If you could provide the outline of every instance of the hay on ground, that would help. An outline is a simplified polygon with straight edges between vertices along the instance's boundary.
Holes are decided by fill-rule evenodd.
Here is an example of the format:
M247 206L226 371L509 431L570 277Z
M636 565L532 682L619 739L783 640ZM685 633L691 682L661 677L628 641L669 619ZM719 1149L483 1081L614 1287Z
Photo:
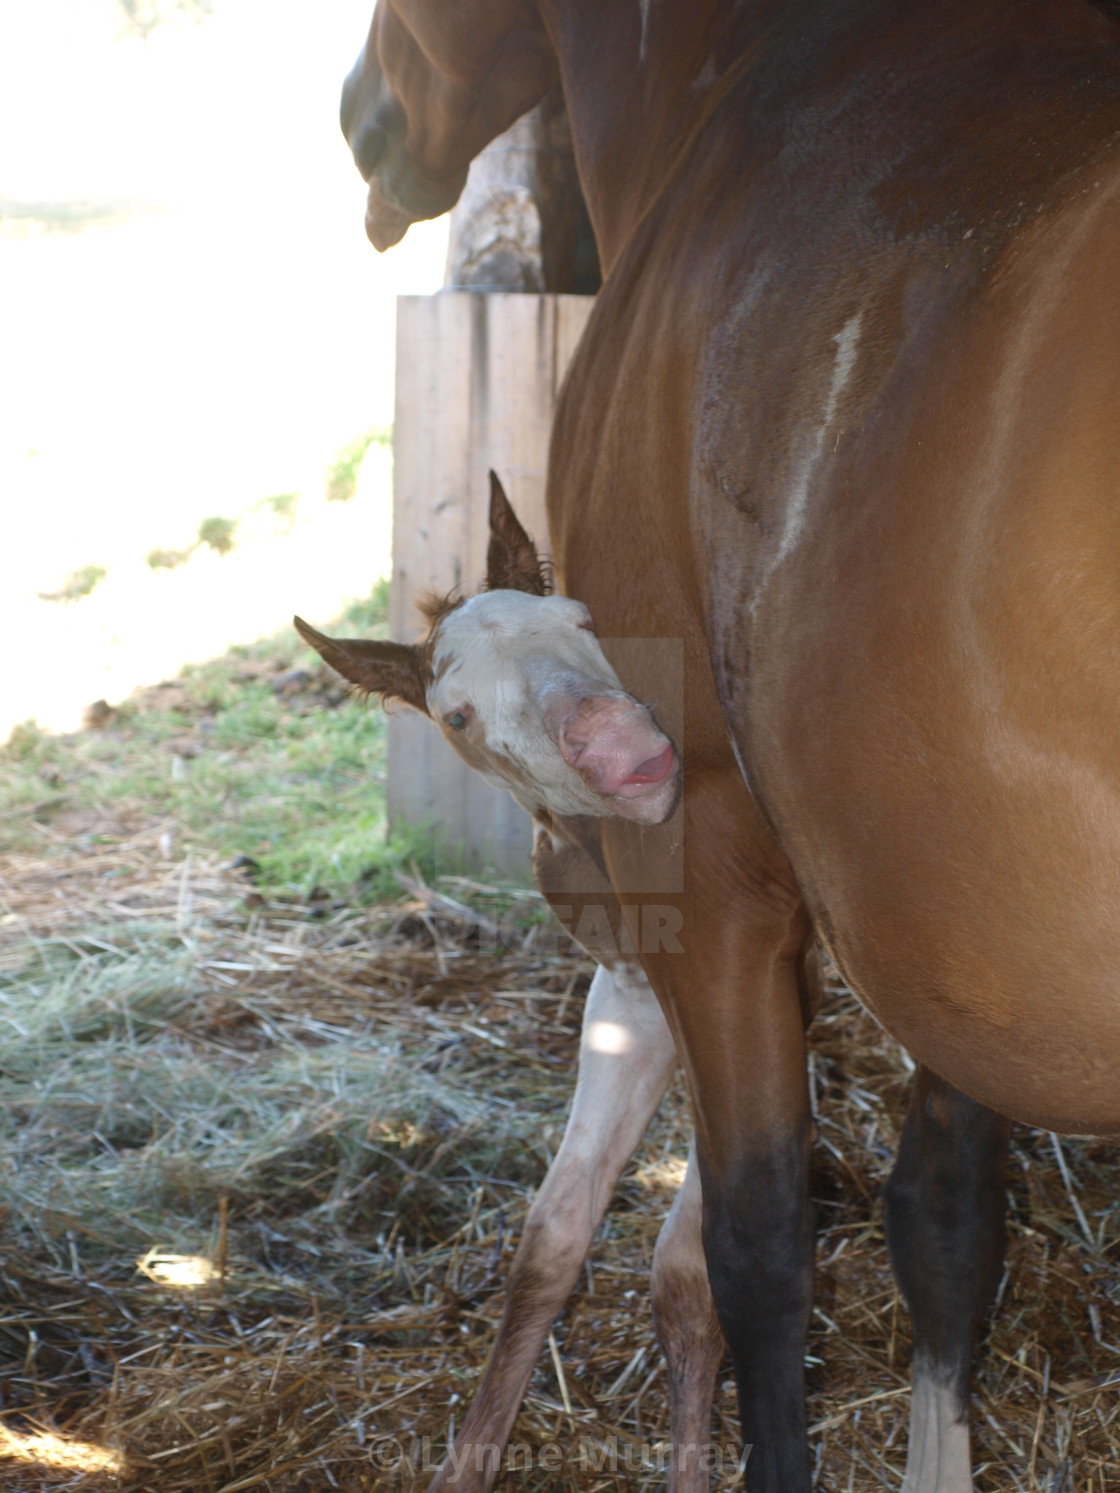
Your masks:
M507 1270L527 1206L559 1138L572 1079L587 961L525 924L519 945L495 954L486 935L508 903L476 883L412 881L401 900L378 908L262 901L241 872L198 858L170 859L160 825L139 818L70 823L58 808L37 852L0 857L0 1177L4 1209L0 1277L0 1485L15 1488L299 1493L420 1486L463 1415L494 1335ZM1008 1264L980 1357L972 1414L978 1490L1120 1488L1120 1213L1115 1146L1015 1131ZM813 1174L819 1224L817 1290L809 1352L811 1441L818 1486L853 1493L899 1486L905 1457L909 1328L887 1265L880 1200L906 1102L908 1060L844 991L835 986L813 1030L812 1090L819 1135ZM539 1362L513 1440L534 1449L555 1444L561 1464L502 1473L506 1489L662 1487L657 1455L668 1430L665 1376L648 1321L648 1269L654 1240L680 1174L690 1124L678 1083L625 1176L579 1288ZM712 1428L715 1443L733 1445L736 1414L725 1369ZM632 1462L588 1461L587 1449L613 1439Z

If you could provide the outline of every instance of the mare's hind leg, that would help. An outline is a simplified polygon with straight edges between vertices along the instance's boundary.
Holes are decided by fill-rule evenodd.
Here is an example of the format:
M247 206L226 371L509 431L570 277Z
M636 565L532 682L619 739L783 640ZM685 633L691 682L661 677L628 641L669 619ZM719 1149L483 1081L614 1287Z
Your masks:
M979 1323L995 1292L1004 1251L1005 1173L1010 1122L950 1087L925 1069L918 1070L896 1164L887 1187L887 1233L893 1267L913 1320L912 1409L904 1493L971 1493L972 1483L967 1413L971 1356Z
M585 1006L576 1091L563 1140L530 1210L508 1282L504 1312L483 1377L449 1457L434 1478L432 1490L483 1493L494 1483L512 1426L550 1326L570 1294L622 1170L640 1140L677 1064L676 1048L653 992L640 970L618 966L612 974L601 966L596 973Z
M651 1298L655 1328L668 1364L672 1453L669 1487L672 1493L706 1493L710 1480L704 1455L709 1443L714 1381L724 1353L724 1341L710 1290L702 1239L702 1197L694 1141L690 1147L687 1174L656 1242L651 1279Z

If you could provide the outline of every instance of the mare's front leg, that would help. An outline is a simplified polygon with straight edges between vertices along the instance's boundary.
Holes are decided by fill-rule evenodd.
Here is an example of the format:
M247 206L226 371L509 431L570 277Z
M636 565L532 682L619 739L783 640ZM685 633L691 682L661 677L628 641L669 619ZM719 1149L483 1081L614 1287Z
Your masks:
M1010 1125L1006 1119L968 1098L925 1069L918 1070L896 1164L887 1187L887 1233L894 1272L912 1315L914 1336L910 1432L904 1493L970 1493L973 1488L968 1423L968 1396L972 1351L979 1323L994 1294L1004 1253L1005 1171Z
M686 887L678 951L647 956L647 968L667 1011L692 1090L699 1167L703 1185L704 1242L712 1293L735 1367L744 1444L749 1446L744 1483L751 1493L808 1493L810 1482L804 1389L804 1355L811 1304L813 1248L808 1177L811 1134L804 1033L810 1005L804 977L812 930L784 859L756 812L735 770L707 784L695 774L686 785L684 842Z
M620 965L612 973L600 965L593 980L584 1012L577 1085L563 1140L529 1212L509 1278L503 1315L483 1376L449 1458L436 1474L431 1490L483 1493L492 1486L531 1374L550 1327L571 1292L622 1171L639 1142L677 1064L675 1045L653 992L641 971Z

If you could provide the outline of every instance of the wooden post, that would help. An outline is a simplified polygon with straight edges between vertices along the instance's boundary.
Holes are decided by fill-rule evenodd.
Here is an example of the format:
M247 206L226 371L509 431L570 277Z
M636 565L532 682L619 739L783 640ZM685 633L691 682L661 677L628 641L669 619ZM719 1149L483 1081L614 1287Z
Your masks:
M544 552L549 548L544 498L550 428L558 387L594 303L591 297L548 294L444 292L433 296L398 298L394 464L393 565L390 599L391 636L400 641L413 641L421 631L414 598L424 591L476 590L483 580L488 533L488 470L496 470L522 522ZM447 858L475 871L489 868L514 879L529 876L530 820L506 793L492 787L462 764L429 721L403 707L390 718L388 745L388 802L390 825L429 823L439 848Z

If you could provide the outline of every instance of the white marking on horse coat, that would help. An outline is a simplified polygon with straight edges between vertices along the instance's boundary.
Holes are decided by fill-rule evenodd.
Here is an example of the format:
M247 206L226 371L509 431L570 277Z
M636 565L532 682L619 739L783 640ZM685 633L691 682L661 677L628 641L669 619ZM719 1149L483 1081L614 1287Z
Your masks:
M915 1357L912 1369L911 1416L906 1470L902 1493L973 1493L968 1424L956 1393L938 1374L927 1358Z
M841 398L855 368L863 316L861 310L850 318L832 339L837 349L821 422L810 440L808 450L796 465L791 482L781 540L775 553L766 566L751 605L752 613L756 611L775 571L796 547L800 540L805 526L811 485L825 450L825 441L836 416Z
M727 736L736 762L748 791L754 794L749 774L738 741L728 728Z
M775 567L795 548L804 526L811 482L824 451L825 438L835 418L840 399L855 366L863 314L862 310L848 320L834 339L837 349L822 421L816 432L810 451L800 464L793 481L782 538L774 563Z
M639 63L644 63L646 55L647 36L650 8L652 0L638 0L641 22L641 28L639 58Z

